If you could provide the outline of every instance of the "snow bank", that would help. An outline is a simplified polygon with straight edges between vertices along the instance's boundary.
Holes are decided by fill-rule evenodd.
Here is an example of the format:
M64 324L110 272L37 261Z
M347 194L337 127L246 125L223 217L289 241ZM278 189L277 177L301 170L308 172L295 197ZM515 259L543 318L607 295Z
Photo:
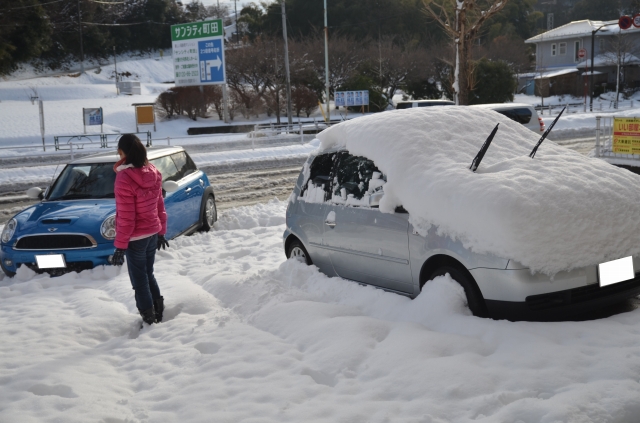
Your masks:
M383 211L392 212L396 205L403 205L410 213L412 223L424 234L431 225L437 225L440 231L461 240L466 247L478 253L487 253L515 260L531 268L532 272L555 273L640 253L640 222L637 218L640 213L640 178L628 171L614 167L601 160L588 158L546 140L532 160L528 155L540 136L495 112L474 108L440 107L387 112L342 123L318 134L322 150L337 146L346 147L351 153L371 158L388 179L380 206ZM470 163L493 128L499 122L500 128L476 174L469 170Z

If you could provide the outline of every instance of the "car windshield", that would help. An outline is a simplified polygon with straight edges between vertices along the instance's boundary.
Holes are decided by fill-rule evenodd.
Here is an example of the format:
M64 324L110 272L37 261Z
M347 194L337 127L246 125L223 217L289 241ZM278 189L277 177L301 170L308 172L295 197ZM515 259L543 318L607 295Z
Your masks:
M79 164L66 166L54 184L51 191L48 196L49 201L61 200L82 199L114 198L114 186L116 174L113 168L113 163L96 163L92 164Z

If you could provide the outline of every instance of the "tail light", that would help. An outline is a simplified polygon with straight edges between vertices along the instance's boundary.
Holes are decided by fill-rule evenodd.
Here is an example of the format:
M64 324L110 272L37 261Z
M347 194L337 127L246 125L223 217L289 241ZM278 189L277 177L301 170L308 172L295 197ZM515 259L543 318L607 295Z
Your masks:
M544 132L546 128L545 129L545 125L543 119L540 117L538 117L538 119L540 126L540 131L543 132Z

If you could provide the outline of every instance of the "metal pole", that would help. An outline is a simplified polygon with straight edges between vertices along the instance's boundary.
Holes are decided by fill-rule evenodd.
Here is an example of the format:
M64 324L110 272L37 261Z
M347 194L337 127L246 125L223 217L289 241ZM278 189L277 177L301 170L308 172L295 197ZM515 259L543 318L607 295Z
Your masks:
M324 0L324 21L325 43L325 75L326 97L326 119L328 123L330 120L330 94L329 71L328 46L328 35L327 12L327 2L328 1Z
M39 109L40 125L42 140L43 145L43 149L46 153L45 138L45 123L44 118L43 103L42 99L38 101L39 105Z
M81 74L84 73L84 64L83 41L82 28L81 19L80 0L77 0L78 18L78 25L80 41L80 53L81 51L80 64Z
M236 33L236 43L239 43L239 30L238 23L237 4L237 0L234 0L235 19Z
M228 85L224 84L222 85L223 99L223 118L225 123L228 124L229 122L229 106L227 86Z
M600 121L601 117L600 116L596 116L596 139L595 152L595 156L598 157L600 156Z
M118 96L119 94L118 78L117 67L116 48L114 45L113 48L114 58L115 74L115 78L116 90Z
M284 56L285 66L286 80L287 108L288 124L292 126L292 115L291 92L290 71L289 66L288 45L287 34L286 11L285 4L285 0L281 0L282 20L283 29L284 47Z
M596 29L598 30L592 30L591 41L591 69L589 86L590 104L590 111L593 111L593 84L594 68L594 64L595 50L594 52L595 45L595 41L594 43L596 33L600 28Z

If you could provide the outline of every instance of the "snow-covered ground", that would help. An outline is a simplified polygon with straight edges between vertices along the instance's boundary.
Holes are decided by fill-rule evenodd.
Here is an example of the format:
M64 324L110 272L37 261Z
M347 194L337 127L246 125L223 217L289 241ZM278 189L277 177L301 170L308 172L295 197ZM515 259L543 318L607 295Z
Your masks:
M640 411L640 309L597 321L553 323L514 323L474 318L465 307L461 288L446 276L433 281L416 300L320 274L316 268L284 259L281 236L284 228L286 202L274 202L225 212L212 232L174 240L169 250L158 253L156 273L166 301L165 322L138 330L139 321L126 269L109 267L53 278L23 270L16 278L0 280L0 354L0 421L7 422L287 422L537 422L635 422Z

